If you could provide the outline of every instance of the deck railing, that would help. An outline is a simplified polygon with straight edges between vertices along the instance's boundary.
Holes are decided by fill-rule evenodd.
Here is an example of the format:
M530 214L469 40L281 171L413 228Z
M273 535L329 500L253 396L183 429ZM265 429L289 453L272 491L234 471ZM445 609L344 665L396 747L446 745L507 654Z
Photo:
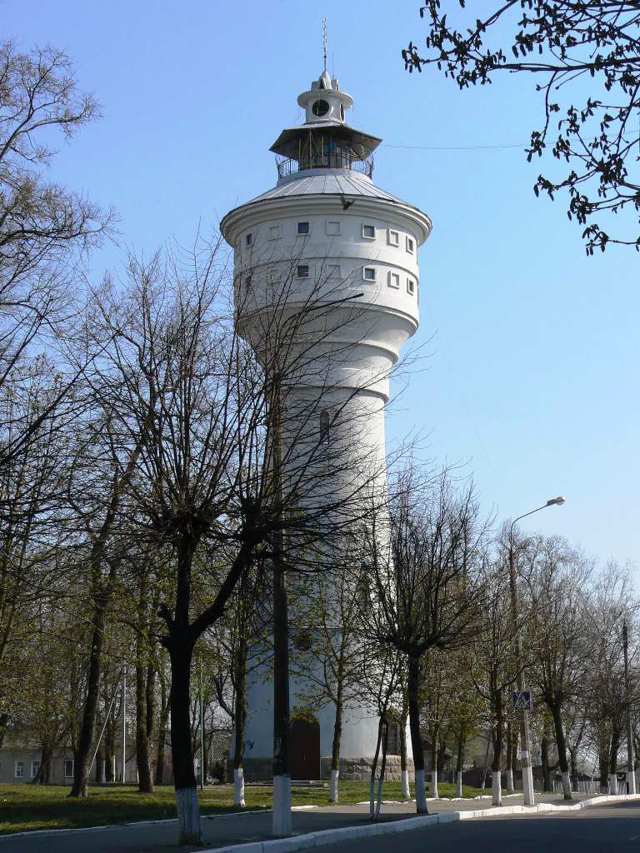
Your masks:
M363 174L372 179L374 165L373 159L359 160L339 152L334 154L314 156L300 161L293 159L286 159L277 162L278 177L283 178L293 174L311 169L349 169Z

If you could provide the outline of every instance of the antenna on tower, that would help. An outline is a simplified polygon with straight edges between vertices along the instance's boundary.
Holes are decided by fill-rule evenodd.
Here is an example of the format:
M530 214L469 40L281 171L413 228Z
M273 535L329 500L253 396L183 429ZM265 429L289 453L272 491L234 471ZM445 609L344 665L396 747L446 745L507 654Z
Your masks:
M322 29L323 51L323 73L327 73L327 64L328 42L327 19L325 16L322 20Z

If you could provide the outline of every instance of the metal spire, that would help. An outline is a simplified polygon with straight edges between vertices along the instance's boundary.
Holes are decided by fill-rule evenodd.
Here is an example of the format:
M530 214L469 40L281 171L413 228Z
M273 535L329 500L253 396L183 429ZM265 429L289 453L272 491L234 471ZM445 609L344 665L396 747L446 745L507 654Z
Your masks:
M327 22L327 18L325 16L322 20L322 29L323 51L323 73L327 73L327 64L328 42Z

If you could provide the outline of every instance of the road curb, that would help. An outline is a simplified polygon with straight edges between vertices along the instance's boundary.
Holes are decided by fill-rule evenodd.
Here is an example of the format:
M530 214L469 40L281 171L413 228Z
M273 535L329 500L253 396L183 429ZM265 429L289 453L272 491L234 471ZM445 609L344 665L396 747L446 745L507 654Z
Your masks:
M506 816L512 814L534 814L539 813L576 811L590 806L618 802L640 801L640 795L621 795L619 796L600 796L569 805L565 804L541 803L534 806L506 806L466 811L447 812L436 814L363 825L343 827L327 830L323 830L287 838L252 842L205 849L200 853L288 853L352 839L360 839L409 831L424 827L489 816Z

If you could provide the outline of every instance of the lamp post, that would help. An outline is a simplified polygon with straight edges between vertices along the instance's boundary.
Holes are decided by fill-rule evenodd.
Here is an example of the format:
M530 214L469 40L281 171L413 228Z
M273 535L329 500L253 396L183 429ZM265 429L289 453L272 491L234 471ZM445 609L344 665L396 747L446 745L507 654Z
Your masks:
M525 690L522 663L522 652L518 620L517 574L513 538L514 527L517 522L524 518L550 506L561 505L565 502L565 497L557 497L548 500L545 504L519 516L511 522L509 538L509 568L511 605L517 675L517 687L520 694ZM535 804L535 798L530 747L529 712L525 707L521 712L520 724L521 758L524 805L531 806Z
M632 724L631 717L631 706L629 680L628 641L628 635L626 619L623 624L623 641L626 713L627 739L627 793L631 795L636 795L635 763Z

